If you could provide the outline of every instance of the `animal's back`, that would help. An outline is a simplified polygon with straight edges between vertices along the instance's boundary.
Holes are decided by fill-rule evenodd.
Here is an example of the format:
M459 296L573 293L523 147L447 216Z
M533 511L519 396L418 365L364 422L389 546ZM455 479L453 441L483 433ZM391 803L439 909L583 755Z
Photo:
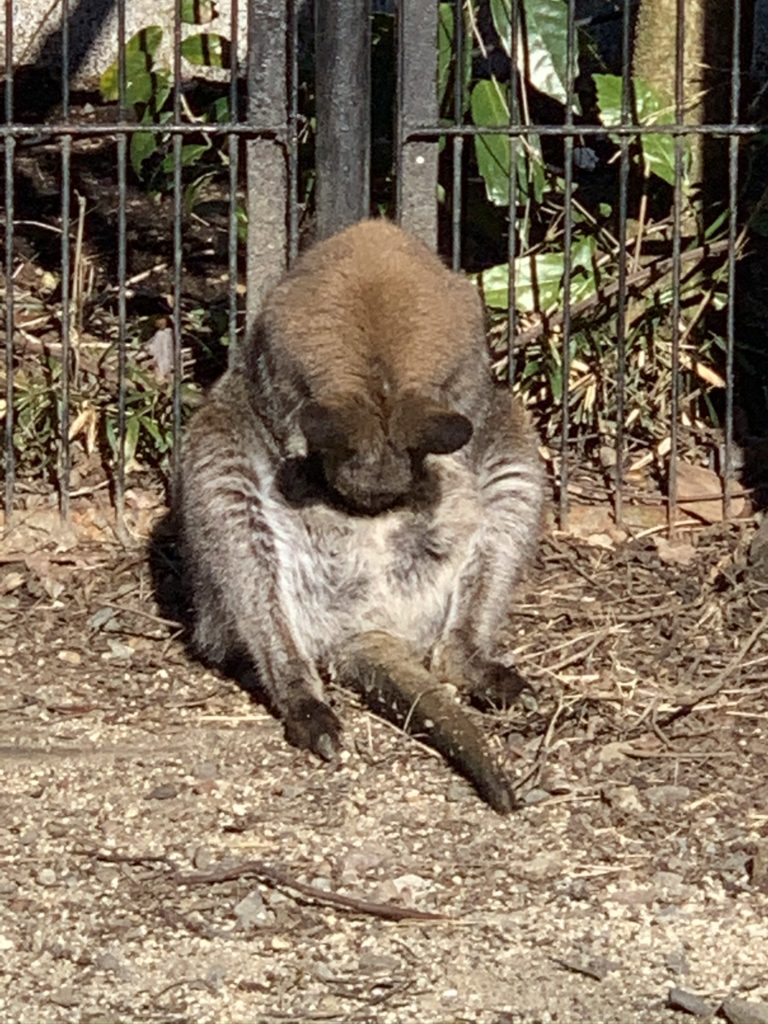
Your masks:
M462 380L464 394L470 381L487 383L488 369L483 310L475 289L466 279L447 270L438 257L419 241L385 220L371 220L357 224L311 248L268 298L264 312L265 327L290 340L290 359L312 380L314 397L319 400L351 390L383 387L392 392L418 391L422 396L444 387L453 370Z

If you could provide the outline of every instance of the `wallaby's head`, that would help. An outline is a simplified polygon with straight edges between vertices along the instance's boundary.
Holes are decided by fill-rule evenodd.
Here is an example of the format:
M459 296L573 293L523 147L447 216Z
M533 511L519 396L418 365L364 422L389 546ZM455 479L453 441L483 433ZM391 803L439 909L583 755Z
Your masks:
M456 451L468 442L472 434L472 425L466 417L438 403L409 393L394 401L386 411L370 401L354 400L327 402L310 401L301 409L300 422L310 452L320 455L327 484L352 510L368 514L375 514L407 501L424 475L424 457L430 454L446 454Z

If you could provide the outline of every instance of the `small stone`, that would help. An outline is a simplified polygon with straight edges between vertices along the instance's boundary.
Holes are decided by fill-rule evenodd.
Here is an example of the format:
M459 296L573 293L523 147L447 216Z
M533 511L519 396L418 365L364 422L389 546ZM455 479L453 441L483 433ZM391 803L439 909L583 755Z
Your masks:
M458 803L466 800L470 794L469 786L458 779L452 779L445 792L445 800L449 803Z
M69 1008L78 1006L80 1002L80 997L70 988L65 987L51 992L49 996L49 1000L56 1005L65 1008Z
M755 1002L734 998L730 998L723 1001L721 1008L721 1012L731 1024L768 1024L768 1003L762 1002Z
M195 848L192 858L193 866L198 870L205 871L210 868L213 861L212 852L208 847L202 845Z
M173 798L178 795L178 789L173 783L165 783L154 787L146 797L146 799L165 800Z
M645 808L638 795L637 789L633 786L608 786L603 789L602 796L606 803L615 810L628 815L638 815L644 813Z
M58 652L57 656L59 660L68 664L77 666L81 664L82 658L79 652L68 650L62 650Z
M135 653L135 649L129 645L109 637L107 641L109 648L109 652L102 653L102 659L109 660L127 660L132 659Z
M695 1016L703 1018L708 1018L714 1015L716 1008L698 995L679 988L671 988L668 994L667 1000L669 1008L680 1010Z
M114 954L108 953L103 953L96 958L93 965L99 970L113 972L119 972L121 968L120 960Z
M261 893L257 890L253 890L235 905L233 911L238 921L238 927L247 930L265 924L267 920L267 911Z
M687 960L683 952L678 950L665 954L664 961L666 967L671 973L679 975L686 975L691 971Z
M279 936L273 936L270 944L272 949L276 951L284 951L292 948L292 943L285 939Z
M368 952L361 955L358 964L359 970L363 973L373 974L374 973L393 973L399 968L399 961L395 957L388 955Z
M208 989L214 993L220 991L224 984L226 977L226 969L222 964L214 963L207 969L205 977L205 984Z
M37 879L41 885L48 886L55 885L57 880L55 872L49 868L43 868L38 872Z
M654 808L675 807L689 800L691 796L691 791L689 787L685 786L668 784L650 787L644 791L644 796L647 800Z
M0 952L7 951L13 949L15 944L12 939L4 935L0 934Z
M534 787L523 794L522 800L524 804L531 806L545 801L550 798L550 794L545 789Z
M756 851L749 864L749 875L751 885L758 889L768 892L768 842L763 842L758 846Z

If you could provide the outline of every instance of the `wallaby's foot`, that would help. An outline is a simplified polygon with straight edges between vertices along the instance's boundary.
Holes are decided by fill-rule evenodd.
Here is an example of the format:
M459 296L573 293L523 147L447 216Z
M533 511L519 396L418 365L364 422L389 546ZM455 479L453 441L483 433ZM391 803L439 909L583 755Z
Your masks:
M535 701L535 692L531 686L515 668L493 660L481 660L471 664L466 691L472 704L483 712L496 712L505 711L520 703L527 704Z
M439 678L454 685L469 698L470 702L481 711L488 712L506 711L517 704L535 705L535 691L515 668L496 660L487 658L476 652L467 656L459 646L453 643L448 643L437 651L433 657L431 668Z
M342 727L336 715L326 703L312 696L304 696L292 703L283 713L285 736L289 743L300 748L310 750L323 760L333 761L342 747L341 737Z

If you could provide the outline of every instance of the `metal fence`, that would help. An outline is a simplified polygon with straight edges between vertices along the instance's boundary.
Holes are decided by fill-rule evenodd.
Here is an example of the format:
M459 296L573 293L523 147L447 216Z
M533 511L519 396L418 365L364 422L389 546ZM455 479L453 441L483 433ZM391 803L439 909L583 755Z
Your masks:
M738 461L765 403L763 335L739 379L739 258L756 238L751 229L761 202L762 84L749 76L755 9L738 2L687 9L684 0L662 0L673 25L667 99L638 76L638 44L646 0L598 4L573 0L458 0L436 5L417 0L371 6L367 0L326 0L316 5L230 0L227 37L217 33L212 4L169 0L170 64L162 67L151 34L128 30L126 0L99 4L102 21L115 20L114 65L105 64L99 86L73 85L89 45L71 35L84 6L61 1L60 19L39 43L30 67L18 60L12 0L5 1L2 144L4 152L4 489L6 518L28 488L55 488L64 517L82 481L73 479L73 450L100 448L119 515L142 438L165 454L165 470L172 477L183 416L189 347L200 346L195 330L203 322L210 350L242 333L271 284L295 257L305 237L323 236L369 213L385 212L442 251L452 266L476 272L490 304L499 364L512 383L538 387L538 416L556 423L546 438L564 522L574 473L588 452L610 451L602 466L618 522L625 512L630 464L646 436L656 463L663 463L670 524L678 506L678 456L689 440L693 404L707 408L698 458L711 462L724 486L715 496L728 516L743 485ZM666 419L664 430L632 436L633 425L649 413L633 376L641 358L646 382L661 347L652 331L662 334L665 397L650 412ZM153 379L135 388L134 366L148 355L137 295L152 290ZM196 261L216 279L219 299L189 298L190 265ZM167 236L154 268L134 263L145 232ZM201 216L199 198L213 187L218 214ZM637 303L653 294L653 315L638 329ZM156 203L157 214L133 225L139 204ZM60 63L52 78L41 67L53 51ZM206 217L206 243L190 235ZM60 232L57 252L39 237ZM204 111L197 98L206 89L214 98ZM152 381L166 404L153 404ZM205 319L216 304L217 329ZM694 83L689 69L706 69Z

